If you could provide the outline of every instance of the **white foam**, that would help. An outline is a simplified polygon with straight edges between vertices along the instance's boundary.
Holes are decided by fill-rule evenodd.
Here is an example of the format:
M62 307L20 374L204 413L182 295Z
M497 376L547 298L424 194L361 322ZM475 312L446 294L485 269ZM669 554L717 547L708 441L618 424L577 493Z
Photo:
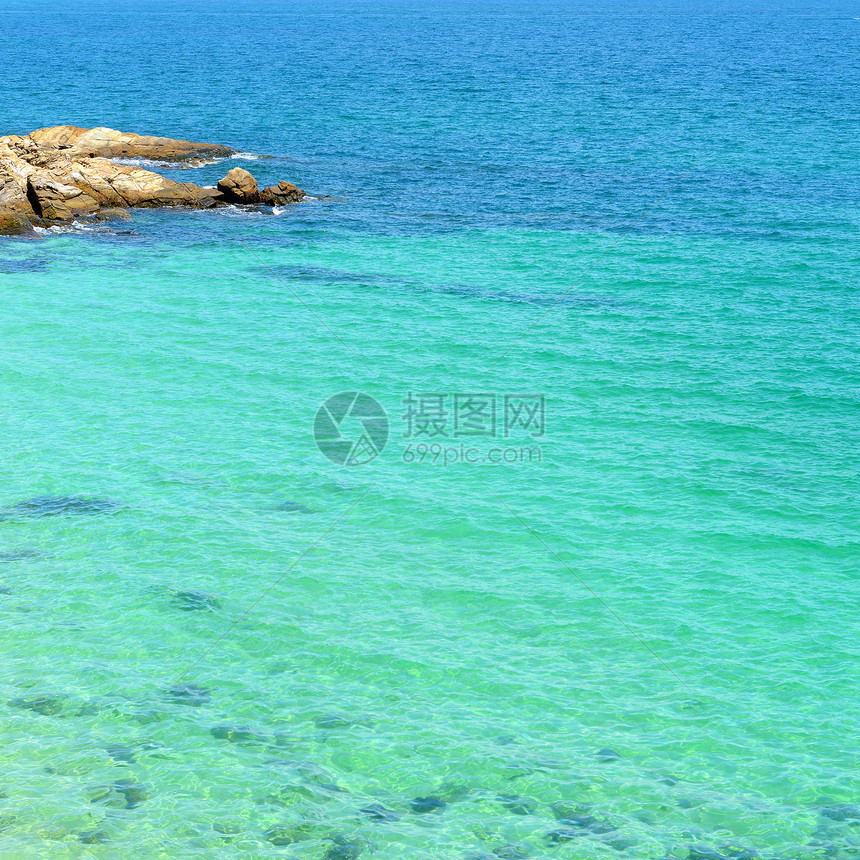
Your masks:
M50 227L44 227L34 226L34 231L41 235L86 234L84 233L103 232L109 230L109 226L104 223L86 223L78 221L74 221L69 224L57 225L53 225Z
M251 160L259 160L260 156L254 153L242 152L231 154L230 158L234 159Z
M122 165L139 167L147 169L165 169L174 166L166 162L143 158L130 158L116 157L110 160Z

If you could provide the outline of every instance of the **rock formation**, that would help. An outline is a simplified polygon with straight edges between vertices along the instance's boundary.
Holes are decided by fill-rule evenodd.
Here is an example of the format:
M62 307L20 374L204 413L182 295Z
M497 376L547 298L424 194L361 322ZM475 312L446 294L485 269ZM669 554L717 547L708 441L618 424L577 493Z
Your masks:
M230 170L223 179L218 182L217 187L227 202L243 204L252 204L260 202L260 196L255 178L247 171L239 167Z
M123 217L125 207L186 206L204 208L231 203L244 205L293 203L304 199L304 192L286 181L259 191L254 176L240 168L234 168L219 182L217 189L177 182L135 165L114 162L111 158L142 158L184 162L209 158L229 157L236 151L224 146L124 133L105 128L83 129L72 126L59 126L35 131L26 136L12 135L0 138L0 234L20 233L32 230L33 225L44 226L69 222L78 217Z

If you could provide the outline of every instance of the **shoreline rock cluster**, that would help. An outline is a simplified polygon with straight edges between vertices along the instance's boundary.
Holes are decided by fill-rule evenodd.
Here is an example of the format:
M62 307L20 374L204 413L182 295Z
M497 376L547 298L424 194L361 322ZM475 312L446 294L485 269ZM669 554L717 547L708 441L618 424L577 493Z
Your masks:
M202 187L190 182L177 182L134 164L120 163L111 159L144 159L172 163L195 164L208 159L228 158L237 152L226 146L126 133L105 128L85 129L72 126L59 126L36 130L25 136L11 135L0 137L0 234L19 234L31 232L35 226L45 227L69 223L80 216L98 219L129 218L128 208L176 207L210 208L221 205L281 205L298 202L304 198L305 192L286 180L260 190L252 174L241 168L234 168L213 188Z

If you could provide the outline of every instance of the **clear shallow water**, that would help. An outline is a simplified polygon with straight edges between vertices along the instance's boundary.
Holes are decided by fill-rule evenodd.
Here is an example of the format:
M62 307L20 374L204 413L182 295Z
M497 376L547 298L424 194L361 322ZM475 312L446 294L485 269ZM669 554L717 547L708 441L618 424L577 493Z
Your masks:
M850 858L860 852L856 742L858 714L857 455L857 67L859 26L846 6L778 11L476 8L249 11L246 7L112 10L5 3L3 132L72 121L221 142L277 158L241 163L267 182L285 178L341 200L307 202L278 214L141 212L128 224L3 243L0 256L3 475L0 498L0 578L4 667L0 697L0 853L4 856L442 857L678 857ZM506 465L405 463L401 399L410 391L545 392L548 412L541 461ZM322 457L311 438L315 412L331 393L359 387L386 406L392 438L372 465L342 469ZM119 508L40 516L15 504L41 496L112 500ZM231 164L180 172L211 185ZM428 796L447 804L430 812L411 807ZM57 43L69 74L55 80Z

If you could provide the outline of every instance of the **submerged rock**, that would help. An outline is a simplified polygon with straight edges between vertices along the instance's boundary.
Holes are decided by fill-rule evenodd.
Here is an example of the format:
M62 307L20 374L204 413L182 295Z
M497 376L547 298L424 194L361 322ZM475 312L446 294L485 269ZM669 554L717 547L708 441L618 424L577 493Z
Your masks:
M447 805L443 800L437 797L431 796L429 797L422 797L416 798L411 802L410 806L413 812L422 814L427 813L442 811Z
M217 739L225 739L232 743L267 743L266 737L260 733L246 726L217 726L210 729L210 734Z
M825 817L835 821L840 821L856 820L860 819L860 807L852 804L835 804L820 808L820 814Z
M317 728L328 729L345 728L351 726L352 722L348 718L335 714L327 714L313 717L313 721Z
M79 841L84 844L103 844L110 841L110 836L105 831L97 829L80 834Z
M501 860L526 860L529 855L521 849L516 846L510 845L506 845L493 850L493 854Z
M290 827L282 826L276 826L269 829L265 834L267 840L272 844L278 846L290 845L309 840L313 835L316 826L308 822Z
M138 806L149 798L149 790L144 784L130 780L120 780L114 784L114 788L125 797L126 803L126 808L132 809Z
M89 514L112 513L120 509L121 505L110 500L98 498L89 498L74 496L44 496L34 498L17 503L0 511L0 521L24 518L31 518L69 514Z
M559 801L551 804L550 807L556 819L572 819L577 816L584 815L590 812L591 808L591 804L576 803L572 803L564 801Z
M361 813L376 821L387 821L391 822L399 820L400 815L394 811L388 809L379 803L375 803L360 809Z
M308 514L313 512L310 508L302 503L295 501L285 501L277 506L274 510L291 513L301 513Z
M603 748L594 753L599 762L607 763L619 760L622 758L620 754L611 748Z
M195 591L181 591L174 594L173 603L180 609L184 611L200 611L220 608L221 604L220 599L214 596L203 592Z
M35 695L16 698L9 701L9 705L16 708L29 710L42 715L53 716L62 713L65 699L61 696L57 695Z
M32 549L20 549L22 550L17 550L0 553L0 563L8 563L41 557L42 553L38 550Z
M529 815L534 813L537 808L537 804L533 800L516 795L500 794L496 799L507 809L514 814L519 815Z
M149 798L149 790L144 784L127 779L118 781L110 785L93 787L88 790L89 802L112 808L122 808L131 809L135 808Z
M356 860L360 856L364 849L365 845L361 840L355 840L351 841L339 835L332 838L333 845L329 848L323 856L323 860Z
M175 703L198 707L211 701L211 697L208 690L193 684L178 684L169 688L164 694L165 698Z

